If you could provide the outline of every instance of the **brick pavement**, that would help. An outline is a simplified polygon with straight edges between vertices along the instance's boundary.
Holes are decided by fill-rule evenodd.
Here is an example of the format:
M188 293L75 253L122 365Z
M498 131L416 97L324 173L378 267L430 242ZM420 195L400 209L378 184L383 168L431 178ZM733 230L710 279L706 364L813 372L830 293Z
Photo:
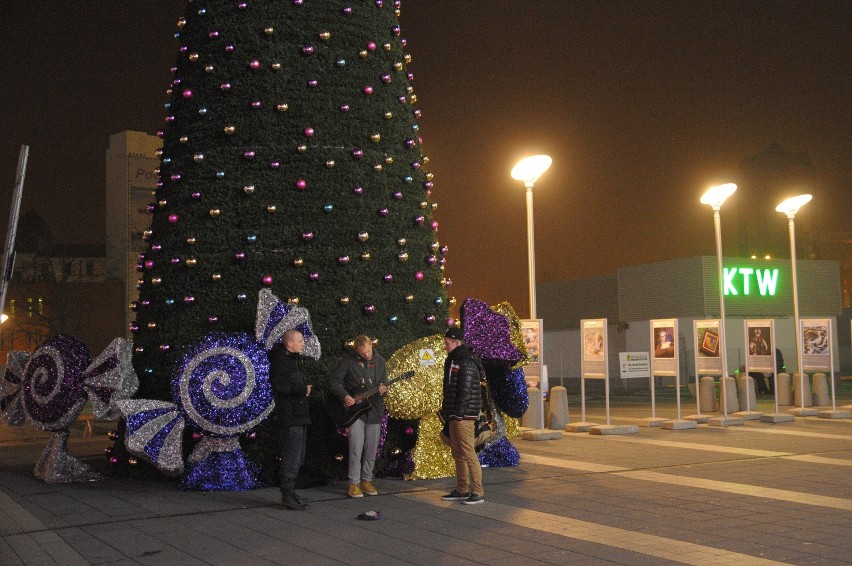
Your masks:
M31 470L48 436L35 430L0 427L0 565L71 564L454 564L829 564L852 563L852 419L832 420L809 417L774 425L749 420L744 426L673 431L645 428L629 436L597 436L566 433L562 440L537 442L514 440L523 457L520 467L484 470L487 503L475 507L441 501L439 496L454 484L450 479L412 482L377 480L381 496L354 500L344 497L345 482L302 492L314 501L308 512L287 512L277 507L277 488L243 493L181 492L175 482L116 479L78 485L47 485L32 477ZM100 460L108 424L95 422L95 435L82 437L82 423L76 423L69 450L82 459ZM625 398L612 401L612 423L621 425L650 414L646 398ZM587 404L587 420L604 422L599 398ZM658 416L673 417L676 409L664 394L657 404ZM382 521L360 522L355 516L367 510L380 510ZM839 391L838 405L852 403L851 391ZM571 422L580 419L576 399L571 400ZM759 409L772 412L771 399L762 398Z

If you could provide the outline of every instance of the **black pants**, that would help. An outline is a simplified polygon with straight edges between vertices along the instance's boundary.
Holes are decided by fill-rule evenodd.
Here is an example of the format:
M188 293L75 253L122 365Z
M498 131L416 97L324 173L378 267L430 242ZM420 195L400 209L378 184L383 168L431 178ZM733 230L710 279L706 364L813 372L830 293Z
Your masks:
M750 372L749 375L754 379L756 388L756 394L772 394L772 377L768 378L762 373L758 372Z
M291 426L282 428L282 437L280 474L280 486L282 493L295 489L296 480L299 471L304 461L306 444L306 426Z

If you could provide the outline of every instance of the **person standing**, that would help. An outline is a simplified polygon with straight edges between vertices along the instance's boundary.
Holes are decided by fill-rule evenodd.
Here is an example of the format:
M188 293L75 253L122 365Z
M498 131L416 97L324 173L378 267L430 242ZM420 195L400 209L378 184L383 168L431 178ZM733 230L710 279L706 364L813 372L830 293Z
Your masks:
M383 396L387 389L387 379L386 362L378 353L374 352L372 341L368 336L360 335L354 339L354 351L348 352L339 365L329 382L329 391L349 409L356 405L355 396L374 388L378 388L378 394L371 397L363 412L347 429L349 451L348 456L348 496L354 498L378 495L378 491L372 482L374 466L381 433L381 424L385 409Z
M441 496L444 501L461 501L465 504L476 504L484 502L484 489L482 483L482 468L474 448L475 428L482 407L480 379L483 371L481 362L464 343L463 329L453 327L447 330L444 339L445 348L448 354L444 364L443 399L440 415L442 422L449 422L449 438L452 455L455 462L457 487L447 495Z
M310 418L308 398L311 392L312 384L307 384L298 362L305 343L302 333L296 330L288 330L269 352L270 366L270 380L276 405L275 409L281 429L282 444L281 448L280 487L282 495L281 505L288 510L307 510L309 506L295 492L296 478L305 458L307 424L311 422Z

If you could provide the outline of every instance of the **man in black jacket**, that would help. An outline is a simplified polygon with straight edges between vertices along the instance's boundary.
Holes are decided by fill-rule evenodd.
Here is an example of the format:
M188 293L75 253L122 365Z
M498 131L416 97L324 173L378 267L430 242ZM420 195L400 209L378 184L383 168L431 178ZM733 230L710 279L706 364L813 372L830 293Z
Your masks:
M349 409L356 405L355 396L374 388L378 388L377 394L370 398L363 413L347 428L349 450L348 461L349 497L358 498L368 495L379 495L373 481L373 471L381 433L381 424L385 409L382 396L387 390L386 362L379 354L374 352L372 341L368 336L362 335L354 339L354 352L348 352L329 381L329 391Z
M281 342L275 344L269 352L270 366L270 380L276 404L276 412L281 428L282 445L281 450L280 485L282 496L282 506L289 510L308 510L308 505L299 498L295 491L295 482L305 457L306 431L310 421L308 397L311 391L311 384L307 384L298 363L305 343L303 335L298 330L288 330L283 336Z
M484 501L484 489L482 483L482 469L474 448L475 428L482 406L480 380L482 369L481 363L464 343L463 331L459 328L453 327L447 330L444 340L445 348L448 353L444 366L443 399L440 416L444 422L449 422L449 438L456 469L457 488L441 498L447 501L461 501L465 504L477 504Z

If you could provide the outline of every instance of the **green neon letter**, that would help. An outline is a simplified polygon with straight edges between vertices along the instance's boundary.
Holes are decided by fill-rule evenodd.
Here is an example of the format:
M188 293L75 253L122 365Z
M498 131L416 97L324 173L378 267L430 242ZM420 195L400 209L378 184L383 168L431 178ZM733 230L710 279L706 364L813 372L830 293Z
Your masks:
M757 270L756 274L759 291L762 296L768 295L772 296L776 295L776 291L779 269L764 269L761 274L761 270Z
M738 272L743 275L743 292L746 296L750 294L750 276L755 270L751 268L739 268Z
M737 268L729 268L725 267L727 268L723 268L724 276L724 295L738 295L737 291L733 284L733 279L737 273Z

